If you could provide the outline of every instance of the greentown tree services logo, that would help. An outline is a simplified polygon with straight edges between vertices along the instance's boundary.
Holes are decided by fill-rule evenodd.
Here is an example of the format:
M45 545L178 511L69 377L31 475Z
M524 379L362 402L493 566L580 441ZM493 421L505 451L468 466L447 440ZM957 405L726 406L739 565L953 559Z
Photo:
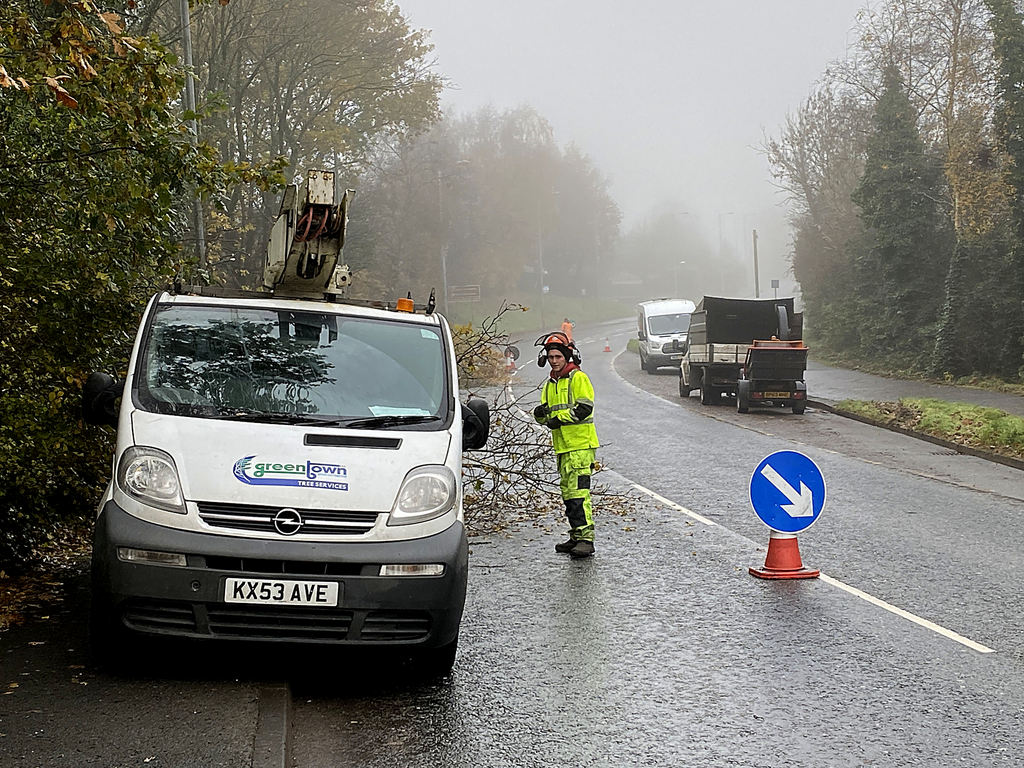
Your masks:
M341 465L312 461L287 463L270 461L254 463L255 455L250 455L236 461L233 468L233 474L239 481L248 485L268 485L326 489L342 491L348 491L347 469Z

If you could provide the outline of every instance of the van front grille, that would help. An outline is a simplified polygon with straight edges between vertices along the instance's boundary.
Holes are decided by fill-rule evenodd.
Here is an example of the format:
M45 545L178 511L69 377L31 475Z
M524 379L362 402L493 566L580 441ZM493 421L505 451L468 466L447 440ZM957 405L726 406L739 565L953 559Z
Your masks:
M304 509L242 504L230 504L202 501L197 503L200 518L206 525L215 528L284 535L275 523L275 519L285 509L289 510L287 517L289 521L295 520L295 512L301 519L301 526L291 525L286 529L289 534L336 536L365 534L375 526L378 512L365 511Z
M368 575L377 575L380 565L366 565L359 563L308 561L299 561L208 555L205 557L206 569L247 574L263 574L305 576L358 576L363 574L364 568L368 569Z
M311 609L306 607L266 605L255 606L221 603L196 603L149 599L134 599L126 603L123 610L123 621L128 628L145 633L258 641L262 640L329 643L348 642L380 644L417 642L428 638L432 624L430 613L422 611L388 611L339 609Z
M253 639L335 641L346 641L353 616L353 611L333 611L300 609L272 606L254 607L224 604L215 604L207 607L210 631L214 636Z

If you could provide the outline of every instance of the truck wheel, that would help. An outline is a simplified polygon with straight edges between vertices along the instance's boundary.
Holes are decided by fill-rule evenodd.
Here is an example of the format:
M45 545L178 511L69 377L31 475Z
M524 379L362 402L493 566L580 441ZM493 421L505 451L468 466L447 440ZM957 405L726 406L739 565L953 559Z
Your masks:
M739 381L737 386L736 401L737 409L738 413L744 414L749 412L749 396L750 386L748 381Z
M681 371L680 374L678 388L680 397L685 399L689 397L691 389L685 382L685 379Z
M701 405L711 405L715 404L715 400L714 400L716 393L714 388L707 378L707 376L703 376L701 382L700 390L701 394Z

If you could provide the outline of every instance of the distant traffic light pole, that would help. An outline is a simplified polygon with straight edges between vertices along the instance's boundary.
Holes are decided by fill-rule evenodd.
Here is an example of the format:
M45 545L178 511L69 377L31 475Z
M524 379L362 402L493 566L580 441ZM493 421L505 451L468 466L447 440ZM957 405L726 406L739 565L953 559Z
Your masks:
M759 298L759 287L758 264L758 253L757 248L758 238L757 229L752 230L753 250L754 283L755 293L755 298Z

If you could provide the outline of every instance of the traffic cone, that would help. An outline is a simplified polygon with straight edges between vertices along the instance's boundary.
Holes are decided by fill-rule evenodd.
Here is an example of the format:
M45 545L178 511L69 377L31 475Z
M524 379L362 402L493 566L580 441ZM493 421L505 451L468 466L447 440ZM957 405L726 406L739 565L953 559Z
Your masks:
M803 566L798 546L796 534L788 534L772 531L764 568L758 569L750 566L749 571L751 575L764 579L791 579L814 578L820 576L820 571L809 569Z
M609 339L607 337L603 351L607 353L612 351L610 345Z
M516 372L517 368L515 360L512 356L506 356L506 372L509 373Z

